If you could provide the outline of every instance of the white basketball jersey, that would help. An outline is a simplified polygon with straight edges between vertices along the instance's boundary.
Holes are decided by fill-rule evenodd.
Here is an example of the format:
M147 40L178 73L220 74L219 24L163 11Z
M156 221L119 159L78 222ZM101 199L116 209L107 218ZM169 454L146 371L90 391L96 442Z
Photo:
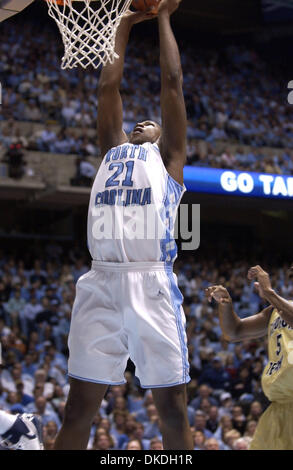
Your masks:
M93 259L98 261L117 262L162 261L168 263L173 263L177 255L177 247L174 238L174 227L178 206L185 189L169 175L163 163L158 145L149 143L138 145L126 143L109 150L102 162L96 176L91 192L88 216L88 248Z

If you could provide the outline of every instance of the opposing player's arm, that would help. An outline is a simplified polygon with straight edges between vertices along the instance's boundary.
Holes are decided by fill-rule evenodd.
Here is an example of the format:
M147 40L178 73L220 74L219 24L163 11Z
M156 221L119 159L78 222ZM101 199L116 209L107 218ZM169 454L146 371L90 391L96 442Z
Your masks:
M218 304L220 325L225 339L231 342L238 342L243 340L263 337L267 334L267 330L273 308L272 306L267 307L259 313L250 317L244 319L240 319L234 310L232 300L227 290L222 286L213 286L206 289L206 295L210 301L213 297Z
M255 285L260 295L271 304L278 310L280 315L285 322L289 324L289 326L293 327L293 302L285 299L276 293L272 287L269 275L261 266L257 265L250 268L248 272L248 280L256 280Z
M98 137L102 155L105 155L110 148L120 145L128 141L127 135L123 130L123 107L120 92L120 87L123 74L125 54L130 32L133 25L146 19L154 17L147 12L143 13L139 12L132 12L128 11L123 17L119 26L116 36L115 52L119 55L119 59L116 59L113 64L108 64L102 68L99 82L98 97Z
M223 305L219 304L219 315L221 328L223 329L224 335L228 341L235 342L244 341L242 340L260 338L266 335L273 307L271 306L267 307L259 313L250 317L243 319L239 318L234 311L232 306ZM233 316L237 317L238 321L234 321Z
M179 51L170 23L170 16L178 7L181 0L162 0L159 9L158 17L160 44L161 91L162 136L160 146L161 154L167 169L171 176L182 185L183 183L183 170L186 160L186 134L187 124L186 111L182 87L183 77Z

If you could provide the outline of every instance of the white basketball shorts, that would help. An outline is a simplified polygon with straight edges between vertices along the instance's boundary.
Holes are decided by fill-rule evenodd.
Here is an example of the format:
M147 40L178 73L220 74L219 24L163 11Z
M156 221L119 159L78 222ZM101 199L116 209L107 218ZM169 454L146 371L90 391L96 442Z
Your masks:
M170 267L161 262L144 262L116 263L93 261L91 270L79 278L76 289L76 296L73 308L69 338L69 357L68 372L71 377L85 381L113 385L125 383L124 373L129 356L136 367L136 374L143 388L149 388L173 386L190 382L187 343L185 328L186 321L182 306L182 296L177 285L177 278Z

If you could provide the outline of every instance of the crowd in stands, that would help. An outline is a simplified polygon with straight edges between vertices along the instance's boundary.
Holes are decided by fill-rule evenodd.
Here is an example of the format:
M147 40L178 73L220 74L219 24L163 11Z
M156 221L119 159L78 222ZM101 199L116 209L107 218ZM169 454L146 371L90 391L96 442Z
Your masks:
M184 45L180 48L184 75L184 91L188 116L188 162L193 165L240 169L291 175L293 170L293 107L287 103L287 85L281 77L275 78L266 62L254 51L241 46L220 47L213 50ZM24 28L21 23L4 22L0 26L2 40L0 46L0 75L3 91L0 119L9 122L0 132L0 144L7 150L12 143L20 142L25 149L57 153L98 156L99 149L96 135L87 131L96 127L98 107L97 92L99 72L89 69L85 71L79 68L68 71L60 69L60 58L62 54L61 42L57 32L47 27L40 32L37 26ZM158 47L133 37L129 45L121 89L124 105L124 123L126 132L130 132L136 122L148 118L160 122L160 73L158 63ZM43 128L32 135L24 135L14 121L28 121L43 124ZM282 149L269 157L263 147ZM215 145L218 141L223 142L223 151L216 150ZM228 148L231 143L240 145L235 152ZM48 123L59 125L59 131L53 130ZM250 146L251 150L243 150L243 145ZM74 133L75 129L82 129L79 134Z
M42 256L37 257L28 250L22 257L11 254L0 253L0 339L2 346L2 365L0 369L0 408L16 414L25 411L38 413L42 419L46 450L51 450L62 419L69 386L67 375L67 338L77 279L89 269L88 257L75 247L68 249L51 242L42 252ZM268 402L261 389L261 374L267 359L267 338L228 344L223 338L214 304L206 301L204 288L215 283L225 285L231 294L237 314L243 318L255 313L265 306L254 290L253 284L249 284L246 277L250 262L244 259L236 262L228 259L218 263L211 257L202 258L184 254L176 261L175 270L181 290L184 295L184 310L186 315L191 379L188 385L188 415L193 434L195 450L247 450L262 412L266 409ZM127 449L162 449L161 423L150 390L142 390L134 373L133 363L129 362L125 375L126 385L110 387L94 420L88 445L88 450ZM274 288L286 298L293 297L293 283L288 273L289 265L270 265L269 270Z
M290 148L284 149L280 152L276 152L272 155L268 155L266 150L253 147L245 151L243 147L238 147L234 152L227 146L223 146L223 151L219 153L215 150L211 144L204 145L193 140L189 144L187 150L187 164L192 166L227 169L235 169L239 171L252 171L260 173L267 173L281 175L293 175L293 152Z
M0 368L0 408L11 413L37 412L42 420L46 450L51 450L62 421L68 389L67 362L68 355L67 342L77 279L89 269L88 256L73 248L69 250L55 244L49 244L40 256L32 256L29 251L21 257L0 252L0 340L2 348L2 364ZM183 295L186 318L191 380L188 385L188 415L193 434L195 450L246 450L253 436L258 420L269 403L261 390L261 374L267 359L267 338L228 344L223 338L214 303L209 304L204 294L205 287L214 284L223 284L228 288L238 315L243 318L261 310L265 306L246 279L249 263L247 259L217 262L210 257L203 259L183 255L176 263L178 282ZM184 90L188 115L188 163L195 166L238 169L289 175L293 175L293 109L286 101L287 89L284 81L271 75L266 63L255 52L239 45L215 50L185 47L181 49L184 78ZM80 69L65 71L59 67L62 50L56 31L25 28L18 21L0 24L0 36L6 40L0 42L0 79L2 87L0 142L6 161L14 162L11 177L20 178L25 170L25 151L37 151L77 155L77 171L73 184L89 185L95 169L86 162L87 156L99 156L97 136L89 130L95 129L98 109L97 94L98 72L89 69L85 72ZM134 374L134 366L130 361L125 374L126 385L110 387L94 420L88 445L88 450L127 449L162 449L161 423L150 390L143 390ZM128 133L137 121L147 119L160 120L159 103L160 79L157 48L132 38L128 51L121 91L123 96L125 129ZM293 298L293 283L288 274L288 265L270 265L272 284L285 298ZM29 136L23 131L19 121L42 123L42 127ZM269 156L263 147L276 149ZM214 144L223 142L222 151Z

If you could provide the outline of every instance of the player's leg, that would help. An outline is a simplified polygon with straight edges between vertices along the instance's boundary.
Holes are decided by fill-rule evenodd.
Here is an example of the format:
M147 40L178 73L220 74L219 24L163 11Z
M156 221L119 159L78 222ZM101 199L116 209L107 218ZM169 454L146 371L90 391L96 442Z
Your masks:
M156 388L152 389L153 398L161 421L161 430L163 438L163 444L164 450L193 450L193 442L187 414L187 403L186 384L176 386L163 388Z
M257 427L250 445L249 450L293 450L293 422L292 418L293 414L293 403L284 403L272 402L259 419Z
M271 404L265 411L262 415L259 420L252 440L249 447L249 450L270 450L270 443L271 439L268 435L274 432L274 425L272 425L273 422L271 414L272 408ZM275 439L275 436L272 437Z
M55 442L55 450L83 450L87 448L92 422L95 414L100 406L108 387L107 385L88 382L70 378L70 389L65 409L64 419L62 425Z
M125 328L128 334L128 345L130 356L136 367L136 376L140 379L141 387L152 389L155 401L161 421L164 445L164 449L182 449L193 450L193 444L187 414L186 385L190 380L189 371L187 340L185 329L186 322L182 306L182 296L177 286L173 273L160 263L154 263L151 269L143 271L143 265L139 266L140 272L128 273L127 283L123 292L130 306L125 319Z
M117 385L125 383L124 372L128 360L127 342L123 333L123 317L120 310L115 308L115 292L119 292L119 278L109 270L103 270L101 266L98 270L93 269L84 275L77 281L76 296L73 308L68 342L69 350L68 373L70 380L70 390L66 405L64 421L55 443L55 449L86 449L88 442L91 424L109 385Z

